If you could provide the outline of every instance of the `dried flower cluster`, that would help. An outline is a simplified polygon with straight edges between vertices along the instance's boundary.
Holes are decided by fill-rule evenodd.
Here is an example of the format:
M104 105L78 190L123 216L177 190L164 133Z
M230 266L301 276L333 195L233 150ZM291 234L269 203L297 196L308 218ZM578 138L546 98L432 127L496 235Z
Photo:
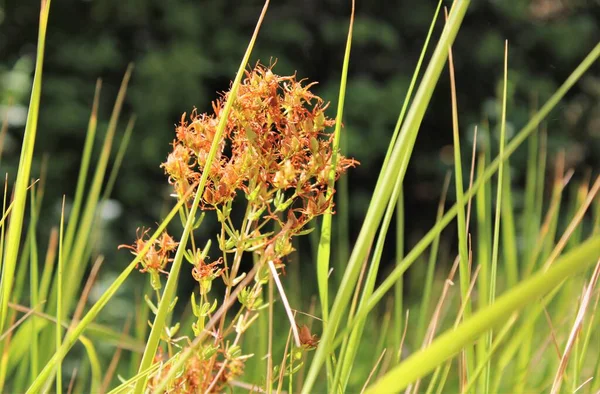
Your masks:
M160 282L157 274L162 273L166 274L165 268L168 262L172 262L171 253L176 250L178 244L175 240L164 231L161 236L156 240L142 256L138 267L141 272L149 272L152 278L153 287L160 286ZM119 249L124 248L131 249L133 254L137 256L141 253L147 245L148 241L143 239L147 236L150 229L138 229L137 238L133 245L120 245Z
M196 393L220 393L225 392L230 380L242 375L244 366L242 360L229 360L226 362L221 361L213 362L209 359L205 359L200 355L194 355L187 361L183 370L167 391L167 393L195 394ZM148 382L148 387L151 393L157 387L168 374L171 368L169 364L163 364L160 368L158 373L152 375ZM154 359L155 363L162 363L166 362L168 358L162 352L158 352Z
M331 198L326 197L326 193L333 155L332 141L333 135L325 130L334 125L334 121L325 116L326 103L308 90L314 83L305 86L293 76L277 76L268 68L258 66L248 73L240 87L226 126L217 156L212 163L202 201L203 208L217 209L228 205L241 190L249 201L256 219L263 215L267 218L279 221L283 232L271 239L271 249L279 245L279 251L266 249L273 261L291 251L288 241L290 237L297 234L314 217L322 214L333 206ZM193 112L188 122L184 113L177 129L172 151L166 162L161 164L180 199L195 182L199 180L206 163L220 117L228 97L229 92L213 103L214 114L210 115ZM338 155L335 173L336 178L349 167L355 165L356 161ZM284 211L289 207L287 215L283 215L284 222L276 214Z
M324 115L328 104L309 90L314 84L305 84L292 76L277 76L270 69L259 65L247 73L238 90L210 168L206 166L230 92L225 93L213 103L213 114L199 114L194 110L188 120L184 114L176 131L173 150L162 165L178 199L186 199L189 208L199 181L206 170L207 180L200 203L200 210L215 210L222 229L217 238L222 256L215 260L208 259L210 241L203 250L194 244L183 255L193 266L192 275L199 284L200 296L198 304L193 293L190 303L196 320L192 325L193 334L198 336L209 329L206 324L216 310L218 302L210 296L212 282L220 276L226 287L225 301L231 296L232 288L240 284L245 274L238 275L243 253L250 252L260 257L253 285L244 284L237 297L241 307L233 321L225 326L226 312L222 314L217 328L211 326L213 340L203 344L209 352L197 351L169 385L171 392L189 392L222 391L231 378L240 374L249 355L242 355L238 341L265 304L262 297L262 288L275 270L284 268L282 259L294 250L292 244L293 237L306 233L305 227L311 220L333 209L333 191L329 192L329 182L358 162L341 156L335 149L330 128L336 123ZM171 261L170 254L178 245L165 232L141 258L141 271L152 273L152 285L157 290L160 286L159 273L163 273L167 263ZM238 195L244 195L247 207L241 224L235 225L230 215L233 202ZM301 328L300 342L304 350L316 348L319 339L305 326ZM142 230L133 246L126 246L136 255L141 254L148 241L144 239L148 231ZM168 362L149 381L150 388L159 383L170 370ZM168 344L179 328L179 324L166 330ZM165 362L161 353L154 362ZM153 304L147 299L152 311L156 310ZM233 342L225 338L235 334ZM266 226L274 221L278 226Z

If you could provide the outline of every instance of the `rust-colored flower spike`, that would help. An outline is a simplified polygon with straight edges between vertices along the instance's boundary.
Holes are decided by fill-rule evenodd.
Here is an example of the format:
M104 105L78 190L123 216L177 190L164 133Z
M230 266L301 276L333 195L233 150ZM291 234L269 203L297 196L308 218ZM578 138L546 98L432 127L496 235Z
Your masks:
M204 207L214 207L235 197L236 191L240 189L249 194L252 188L262 183L267 187L265 198L279 190L295 189L306 198L325 190L332 157L332 135L325 130L334 125L334 120L327 118L325 114L328 104L309 90L314 83L305 85L293 76L278 76L269 68L258 65L248 72L240 87L224 133L220 151L209 170L209 182L203 197ZM230 93L226 92L222 97L213 103L214 114L198 114L193 110L189 122L185 120L185 113L176 131L176 138L173 144L173 151L162 165L179 196L199 177L204 168L215 134L220 114ZM339 156L336 171L337 176L358 162ZM231 147L231 154L225 155L223 151L225 146Z
M231 202L240 191L244 194L255 212L265 213L261 216L252 220L278 220L282 230L271 238L271 247L268 254L276 259L289 252L288 240L299 233L309 220L333 209L333 198L326 196L333 155L333 136L330 131L335 122L324 114L328 104L309 90L315 83L306 83L295 76L278 76L268 67L257 65L254 69L247 71L245 78L239 87L237 96L228 119L218 153L209 169L208 179L201 203L203 209L216 209ZM194 109L188 121L184 113L177 129L172 152L162 165L179 199L198 180L205 167L220 117L230 92L226 92L213 103L213 114L198 114ZM337 162L334 173L336 177L359 162L344 157L337 152Z
M205 359L199 354L195 354L187 360L181 372L173 382L171 386L167 392L174 393L194 394L200 392L221 393L231 391L230 382L244 372L244 357L229 359L225 362L226 355L224 350L219 349L217 353L221 356L223 360L212 363L209 359ZM169 373L171 366L170 364L163 364L159 370L148 379L148 386L151 391L163 381ZM159 349L154 359L154 363L162 363L169 358ZM217 379L216 384L210 386L215 378Z
M140 262L137 266L141 265L140 272L149 272L152 276L152 283L155 288L160 288L160 283L157 276L161 273L168 274L164 269L168 262L172 262L171 253L176 250L178 243L174 241L172 237L165 232L163 232L160 237L156 240L140 258ZM145 239L150 229L137 229L137 238L133 245L120 245L118 249L125 248L130 249L135 256L139 256L148 243Z

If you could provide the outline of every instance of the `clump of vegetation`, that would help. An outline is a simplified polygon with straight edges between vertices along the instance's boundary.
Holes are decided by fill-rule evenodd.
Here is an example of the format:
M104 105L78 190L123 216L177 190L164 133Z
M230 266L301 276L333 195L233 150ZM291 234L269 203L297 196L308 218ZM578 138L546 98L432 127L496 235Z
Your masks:
M41 264L37 233L44 187L44 170L39 182L31 180L42 80L42 67L50 0L42 1L36 70L19 167L10 199L6 183L0 227L1 285L0 292L0 391L27 392L91 392L178 393L238 391L283 392L368 392L455 392L552 391L597 391L600 385L600 355L594 330L598 322L600 259L600 177L574 181L562 153L549 160L547 136L539 126L566 93L600 57L598 43L564 83L512 138L507 138L508 44L505 49L502 96L494 125L484 122L485 145L473 138L468 189L462 179L461 133L451 48L470 2L457 0L448 14L445 28L419 82L420 70L440 7L440 2L390 142L362 227L352 248L348 239L339 244L348 257L333 265L331 233L348 227L347 216L339 215L337 228L333 224L334 196L339 185L337 211L348 211L347 192L337 178L359 162L342 156L340 139L354 19L353 7L344 60L335 122L325 114L328 104L310 91L313 84L288 76L277 76L270 67L247 68L269 1L266 5L230 89L213 103L213 114L185 113L175 131L173 150L162 165L173 191L172 208L154 230L140 228L132 245L120 245L135 256L116 278L97 280L103 257L96 252L101 205L110 195L136 120L130 119L109 174L110 153L132 68L127 70L113 110L91 182L87 182L97 123L100 82L96 88L77 187L68 217L63 202L60 223L50 237L45 258ZM447 62L450 70L454 148L456 204L447 210L443 197L432 229L406 251L404 243L404 179L419 130L435 88ZM124 329L107 324L99 313L116 297L136 268L150 278ZM509 157L528 139L524 210L514 210ZM311 232L316 284L306 287L293 261L297 237ZM393 269L381 276L382 258L393 217L397 236ZM182 313L176 315L178 281L185 274L196 282ZM442 252L442 233L456 218L458 245ZM198 230L207 216L215 216L220 228L214 243ZM299 287L319 293L307 308L292 308L290 298L303 307ZM422 284L405 289L402 281L408 269ZM184 229L178 237L166 227L177 216ZM551 161L555 176L548 193L545 166ZM297 324L298 314L309 315L309 324ZM493 130L498 130L498 150L491 145ZM444 195L450 186L450 176L443 187ZM332 266L338 277L330 281ZM68 363L77 359L77 369Z
M314 227L306 228L315 218L333 209L333 193L327 193L330 175L336 179L357 161L342 156L333 146L333 134L327 130L336 123L325 115L328 105L309 90L312 85L296 80L295 76L278 76L269 68L259 65L248 71L238 90L221 139L216 142L217 149L214 161L209 162L219 122L231 92L224 93L221 98L213 103L214 114L198 114L194 109L188 122L184 113L177 129L172 151L162 165L178 200L186 203L184 216L188 215L203 172L208 174L200 205L202 211L215 211L221 227L217 240L220 257L209 261L210 239L203 248L192 242L191 248L185 250L184 257L192 265L191 274L199 285L199 304L192 293L191 303L196 320L191 327L196 337L208 329L206 323L221 304L211 291L214 279L221 278L225 285L225 308L221 314L216 334L199 343L202 351L188 360L182 372L185 377L174 380L172 389L184 392L221 392L225 383L242 373L244 362L251 356L242 354L239 344L244 333L267 305L272 307L273 299L264 304L263 288L271 276L277 281L283 300L285 296L278 275L285 268L284 258L294 251L292 243L294 237L309 233ZM159 274L166 274L167 264L174 260L169 256L180 244L165 232L148 247L147 230L142 230L133 246L125 246L140 258L140 271L150 273L152 288L157 291L162 287ZM255 255L255 277L250 283L242 282L248 273L241 271L242 258L247 253ZM236 295L241 306L231 320L227 320L227 310L232 306L228 301L237 286L241 286ZM244 216L237 225L230 215L234 207L245 202ZM289 315L298 348L302 343L291 311ZM167 331L167 338L172 338L179 329L178 325ZM154 382L161 382L162 374L153 376ZM315 339L309 336L308 342L314 343ZM175 356L170 350L167 359Z

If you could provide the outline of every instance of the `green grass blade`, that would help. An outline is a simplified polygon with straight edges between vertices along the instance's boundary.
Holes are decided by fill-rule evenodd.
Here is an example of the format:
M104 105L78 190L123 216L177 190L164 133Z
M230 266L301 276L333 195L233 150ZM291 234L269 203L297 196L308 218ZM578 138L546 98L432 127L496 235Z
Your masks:
M416 66L414 71L398 118L395 127L392 137L388 146L382 167L378 177L377 184L382 182L384 173L383 169L387 167L403 123L407 111L409 107L410 100L418 78L429 44L435 25L435 21L437 20L442 4L442 0L439 0L433 17Z
M44 0L41 4L35 71L31 96L16 179L14 189L13 207L6 237L6 245L2 261L2 270L0 304L0 332L4 331L8 309L8 302L11 296L14 275L22 232L27 194L27 189L30 178L31 166L37 130L37 124L39 113L45 42L51 0ZM0 389L4 386L0 385Z
M38 254L36 232L38 216L35 209L36 203L35 188L32 186L30 194L30 207L31 221L29 229L30 239L31 237L30 250L30 304L32 308L36 307L39 303L39 281L38 258ZM36 318L32 317L31 324L35 326L32 331L30 347L30 368L31 382L37 375L39 371L38 337L36 329L35 331Z
M492 256L490 278L490 285L488 299L488 304L491 305L495 302L496 294L497 276L500 241L500 227L502 203L504 176L504 161L500 161L498 169L498 176L496 200L496 205L492 246ZM507 99L508 77L508 43L506 40L505 45L503 91L500 130L500 142L499 155L503 156L504 152L506 135L506 115ZM491 364L489 359L488 364L485 368L485 382L484 391L489 392L490 384ZM492 350L493 332L488 332L486 351L491 354Z
M135 124L136 118L135 116L132 116L129 121L122 139L119 145L119 149L115 158L115 160L101 200L106 201L110 196L114 187L116 180L128 147Z
M395 353L394 359L396 364L400 361L403 327L404 326L403 317L404 304L403 295L404 288L403 283L403 278L401 277L398 281L394 289L394 320L393 329L394 333L393 342L393 350ZM396 264L400 263L404 255L405 218L404 205L404 192L401 185L396 206Z
M467 239L466 206L464 195L464 187L462 171L462 166L461 149L459 131L458 108L456 93L456 86L452 53L451 46L448 46L448 60L451 88L453 143L455 179L455 186L457 205L457 223L459 259L459 276L461 299L465 304L464 318L469 317L471 310L471 301L468 295L469 284L471 279L470 265ZM464 349L464 370L467 380L472 375L474 367L474 352L471 347Z
M518 254L516 242L517 237L514 218L510 168L509 160L507 160L505 174L503 180L502 217L502 240L504 259L506 265L505 270L508 289L518 283L519 269L517 265L518 258Z
M65 201L65 197L63 196L59 237L58 264L56 278L57 276L57 298L56 321L56 350L60 349L62 342L62 329L61 325L62 319L62 296L64 268L64 249L63 247L64 235ZM62 393L62 362L57 362L57 370L56 387L57 393Z
M102 374L101 363L98 357L97 353L93 344L89 339L83 336L79 336L79 340L83 345L85 347L89 362L91 370L91 382L90 393L98 393L101 391L99 389L101 384Z
M416 344L421 343L425 338L425 331L428 323L427 319L429 315L436 264L438 258L438 254L441 232L435 237L431 246L423 290L419 314L418 324L416 332ZM444 214L445 202L450 180L450 173L447 173L443 185L437 212L436 222L440 221Z
M392 370L367 390L367 394L402 390L412 382L424 376L438 365L444 362L488 330L505 320L513 313L524 307L532 300L543 296L569 277L585 270L600 257L600 236L596 236L583 243L578 247L562 257L549 269L544 272L539 272L507 292L493 304L484 309L479 311L455 329L444 333L427 348L413 355L397 367Z
M322 335L321 344L317 349L308 371L302 393L310 393L317 379L320 370L332 349L337 327L346 309L358 278L361 266L367 254L373 235L378 227L389 199L392 193L392 179L403 178L403 174L398 171L403 164L402 161L410 157L419 128L435 86L440 75L447 57L447 48L453 42L469 4L468 0L460 0L455 3L450 16L449 21L444 30L408 113L390 158L389 165L384 169L384 173L381 177L382 181L376 186L373 197L346 270L331 310L329 323Z
M390 224L395 210L396 202L399 198L402 188L401 178L399 178L394 186L393 192L385 213L373 253L363 291L361 295L358 310L365 307L367 301L372 294L375 284L387 233ZM337 388L339 382L341 391L345 393L350 374L355 363L355 358L360 344L364 329L366 319L362 318L354 327L346 346L343 351L337 367L336 376L333 387ZM399 281L403 280L400 277Z
M75 195L69 217L65 238L65 250L70 252L78 222L84 195L85 186L91 158L97 127L98 110L101 87L101 80L97 79L91 113L88 124L80 168L77 183Z
M335 126L332 151L331 166L328 176L327 199L332 198L335 188L335 177L340 140L348 72L349 62L351 49L354 18L355 2L356 1L352 0L352 7L343 62ZM317 280L323 318L323 326L326 327L328 323L329 307L328 282L330 259L332 216L332 212L327 212L323 214L320 237L317 255Z

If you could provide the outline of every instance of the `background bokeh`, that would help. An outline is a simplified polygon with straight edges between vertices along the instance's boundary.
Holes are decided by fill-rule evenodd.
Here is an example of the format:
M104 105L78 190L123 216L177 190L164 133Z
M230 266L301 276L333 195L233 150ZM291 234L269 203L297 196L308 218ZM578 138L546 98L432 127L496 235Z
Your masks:
M106 282L128 262L131 255L116 248L119 243L132 243L137 227L154 225L166 210L170 188L159 165L168 155L176 121L194 107L206 112L218 92L228 89L262 7L262 1L64 0L52 2L47 41L41 111L36 148L36 175L43 155L48 154L49 171L42 221L42 233L58 223L60 197L73 196L96 78L103 80L98 141L103 137L119 83L128 63L135 63L120 132L131 114L138 116L134 134L110 203L99 226L99 251L108 257L101 280ZM496 129L486 130L485 123L496 124L505 38L509 40L510 82L508 136L526 123L536 96L542 104L600 39L600 2L596 0L474 0L454 46L460 119L464 156L468 158L474 125L479 124L481 144L489 142L496 153ZM351 239L357 234L437 2L400 0L358 1L344 120L345 152L362 163L349 173ZM269 64L277 60L275 71L319 82L316 92L332 103L330 116L334 116L350 8L349 0L272 1L251 61ZM15 178L33 71L39 9L37 0L0 0L0 113L8 115L9 129L3 148L1 172ZM453 168L449 78L445 70L423 123L405 183L408 245L433 223L445 173ZM565 150L569 167L576 167L580 174L600 167L600 67L596 63L546 121L550 159L559 150ZM526 150L520 149L512 160L515 210L520 208ZM300 250L303 267L311 271L308 251ZM438 20L435 35L440 32L444 22ZM126 313L113 307L111 314ZM210 220L204 231L211 235Z

